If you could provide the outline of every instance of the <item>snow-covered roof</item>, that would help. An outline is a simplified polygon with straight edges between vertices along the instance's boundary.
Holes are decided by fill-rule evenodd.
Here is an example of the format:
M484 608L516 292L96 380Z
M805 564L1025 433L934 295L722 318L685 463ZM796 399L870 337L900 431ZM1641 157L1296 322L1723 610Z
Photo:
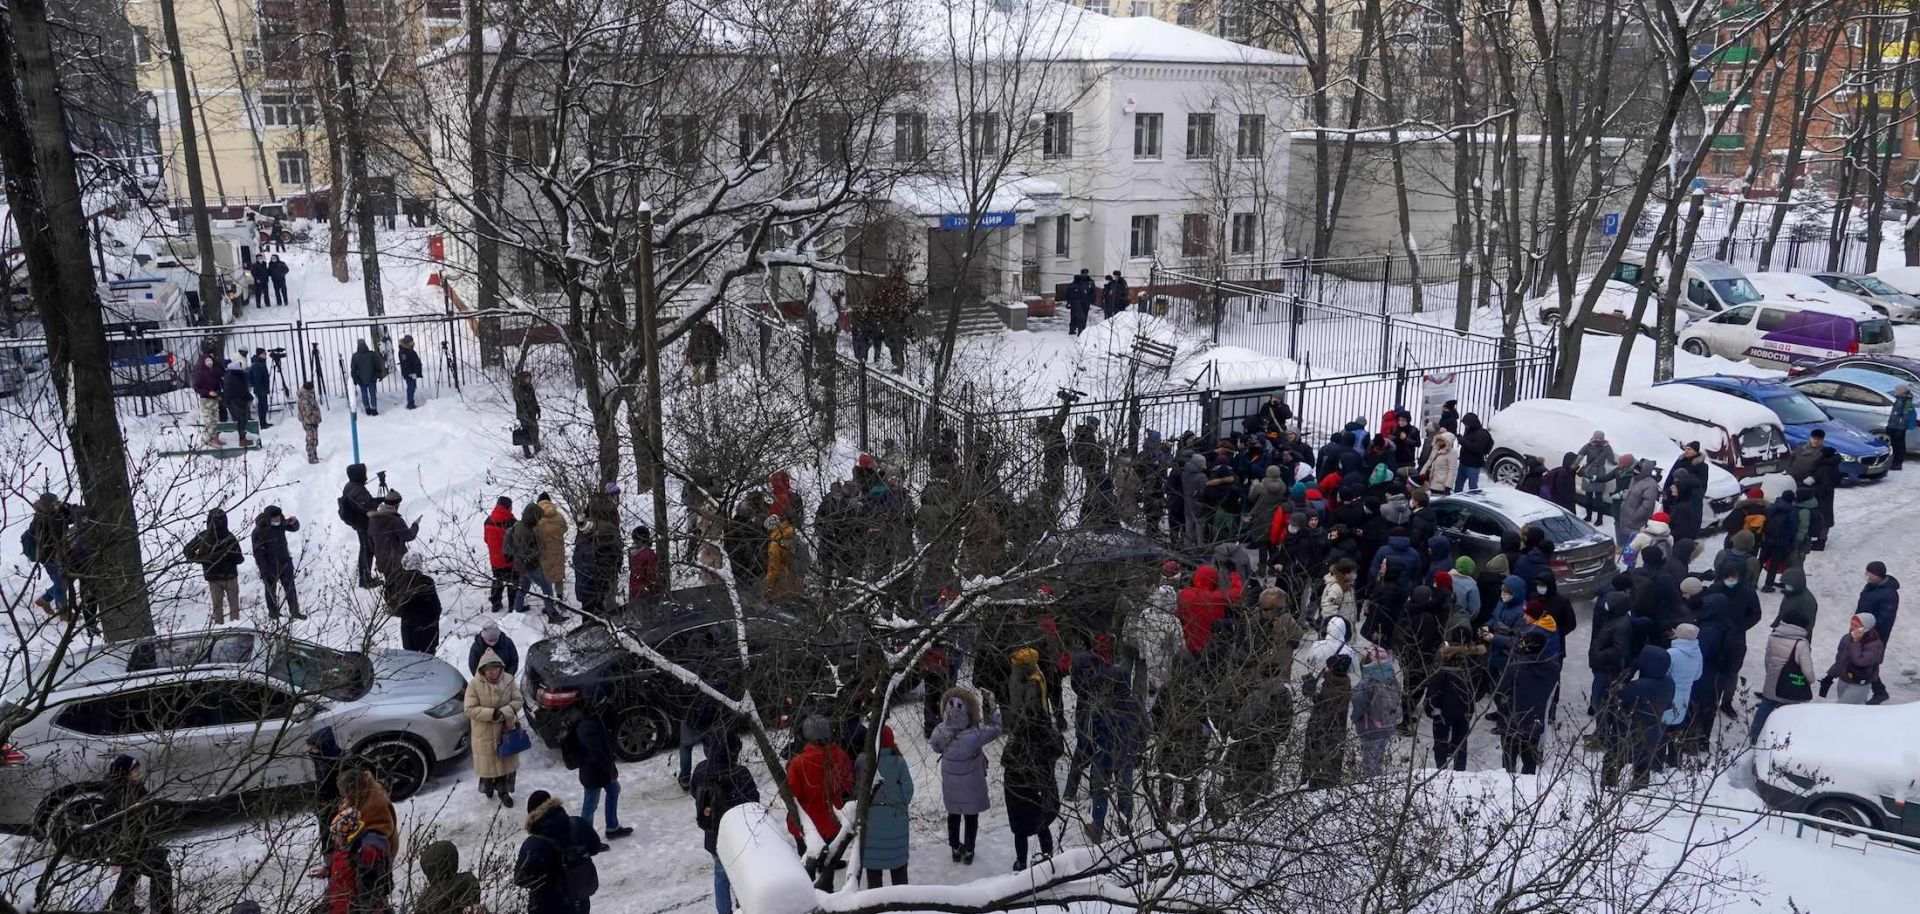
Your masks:
M1672 413L1707 421L1736 432L1755 427L1778 426L1779 420L1772 410L1751 400L1692 385L1678 384L1665 384L1624 391L1623 397L1626 401L1666 410Z
M1241 44L1152 17L1110 17L1056 0L910 0L905 10L927 53L944 60L956 46L966 56L1034 61L1145 62L1268 66L1303 66L1302 58Z
M1866 305L1831 289L1810 276L1804 274L1781 272L1749 273L1747 278L1760 293L1767 304L1776 304L1862 319L1871 319L1880 316Z
M1664 466L1677 457L1680 448L1645 419L1616 405L1551 398L1536 398L1516 402L1496 413L1488 422L1488 428L1499 446L1540 457L1551 466L1557 465L1562 454L1579 450L1596 430L1604 432L1617 455L1630 453L1639 458L1652 459Z
M927 217L967 213L971 210L969 190L957 181L931 176L912 176L893 183L889 198L897 206L915 215ZM1049 215L1064 193L1058 182L1042 178L1010 175L1001 178L981 212L1010 212Z
M1571 516L1570 512L1558 505L1539 497L1503 486L1495 485L1453 494L1449 498L1480 503L1495 509L1509 518L1522 523L1557 516Z
M1920 769L1920 703L1887 704L1878 706L1830 704L1822 702L1780 708L1768 721L1756 745L1755 772L1762 781L1792 791L1797 789L1776 770L1790 771L1812 780L1823 791L1834 791L1866 797L1891 797L1908 802L1916 800L1914 772Z
M1264 390L1281 387L1301 379L1303 373L1298 362L1231 345L1213 347L1183 361L1175 370L1176 376L1192 385L1204 380L1213 388L1224 392Z

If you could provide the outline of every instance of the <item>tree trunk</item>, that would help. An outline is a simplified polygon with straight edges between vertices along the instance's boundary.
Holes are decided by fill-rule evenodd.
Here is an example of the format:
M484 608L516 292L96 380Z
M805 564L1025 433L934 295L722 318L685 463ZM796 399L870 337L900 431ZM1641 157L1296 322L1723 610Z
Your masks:
M480 0L467 0L467 23L468 157L473 210L478 213L493 213L491 201L493 169L487 146L490 106L484 72L486 64L485 39L485 4ZM476 293L473 307L484 314L479 323L480 356L483 367L505 364L499 318L491 314L499 305L499 244L492 231L483 228L475 231Z
M330 271L337 283L350 282L349 249L346 225L346 203L344 191L343 134L340 115L330 101L319 106L327 146L329 208L328 231ZM328 91L332 90L332 71L330 67L322 80Z
M348 180L356 196L355 212L367 312L372 318L384 315L384 302L372 200L367 182L367 139L356 87L345 0L329 0L329 23L332 41L331 51L336 72L342 134L346 141L345 154ZM340 182L335 180L336 196Z
M8 18L0 18L0 162L25 255L31 292L41 317L72 458L89 518L100 539L85 590L95 606L105 637L117 641L152 635L153 627L133 502L125 443L115 412L101 312L87 252L86 226L54 59L45 0L10 0Z
M1624 327L1636 329L1630 333L1623 333L1617 351L1609 387L1609 396L1620 396L1624 386L1633 348L1641 335L1638 331L1648 303L1652 296L1651 283L1637 283L1633 306ZM1663 213L1647 248L1651 256L1656 256L1668 243L1678 211L1669 204Z
M1381 91L1384 114L1388 124L1390 165L1396 193L1396 209L1403 250L1409 266L1413 312L1418 313L1423 310L1423 285L1420 266L1418 245L1413 235L1404 159L1398 124L1402 114L1398 101L1396 76L1393 70L1392 41L1380 41L1378 45ZM1381 14L1379 0L1367 0L1368 16L1379 23ZM1387 275L1382 279L1390 281L1390 260ZM1384 33L1384 22L1375 30Z
M178 119L178 132L198 255L197 282L201 321L211 327L223 323L224 301L220 293L203 181L190 79L181 47L174 0L158 0L162 16L163 37L168 53Z
M1704 194L1695 193L1687 197L1691 206L1682 234L1671 261L1671 268L1666 280L1666 287L1659 302L1654 378L1655 383L1672 380L1674 376L1674 357L1677 303L1682 292L1685 268L1705 210Z
M1469 265L1475 215L1478 209L1469 198L1478 194L1477 165L1473 153L1473 132L1464 127L1472 121L1470 91L1465 60L1466 35L1462 0L1447 0L1446 14L1454 46L1448 53L1451 88L1451 109L1456 129L1453 136L1454 161L1452 190L1456 221L1455 234L1450 247L1460 268L1456 289L1455 328L1465 333L1470 325L1474 294L1474 270Z

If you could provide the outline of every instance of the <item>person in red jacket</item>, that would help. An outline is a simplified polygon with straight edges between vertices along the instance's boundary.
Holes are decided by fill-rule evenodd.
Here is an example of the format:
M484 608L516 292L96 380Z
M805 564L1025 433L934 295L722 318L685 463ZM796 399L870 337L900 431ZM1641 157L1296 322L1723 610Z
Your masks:
M1212 636L1214 624L1225 618L1229 607L1228 594L1220 589L1220 572L1211 565L1203 565L1194 572L1192 584L1179 593L1178 614L1182 627L1185 646L1189 654L1199 655L1206 649ZM1234 592L1242 592L1243 584L1238 573L1231 573L1229 589Z
M801 810L813 824L822 840L830 842L840 833L841 825L835 810L851 793L853 786L853 766L845 750L832 741L832 725L826 717L814 715L802 721L802 735L807 744L803 751L789 761L786 773L789 787ZM789 818L789 831L798 840L803 840L803 831L799 822Z
M491 610L498 612L501 607L503 593L510 591L513 585L513 565L505 550L507 531L516 521L512 500L508 497L501 495L483 525L483 537L487 550L492 575L489 599Z
M643 525L635 527L632 533L633 540L628 553L629 587L629 600L636 601L662 596L666 591L666 582L660 572L658 555L652 546L650 529Z

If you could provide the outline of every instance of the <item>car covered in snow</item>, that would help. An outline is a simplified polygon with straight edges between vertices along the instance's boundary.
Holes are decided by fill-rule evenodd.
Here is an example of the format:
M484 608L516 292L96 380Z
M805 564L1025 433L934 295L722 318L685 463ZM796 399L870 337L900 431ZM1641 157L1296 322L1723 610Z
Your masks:
M742 606L752 662L743 673L736 638L735 615L724 585L709 585L675 591L658 599L631 605L605 622L589 621L558 637L539 640L528 649L520 677L528 718L544 744L557 749L574 714L597 713L613 739L616 755L624 761L641 761L677 745L678 722L699 702L708 700L699 689L664 669L634 646L640 645L732 696L752 686L768 725L777 725L785 711L837 694L835 667L851 670L859 644L846 628L814 613L803 613L749 601Z
M84 829L106 809L108 766L122 754L141 760L148 787L160 803L186 807L203 806L250 794L305 785L318 776L307 748L307 739L325 728L343 751L368 763L397 801L412 796L424 786L436 764L462 755L468 750L469 726L461 707L467 679L446 661L424 653L396 650L342 651L265 630L226 628L137 639L71 656L44 694L30 694L23 682L0 699L28 715L0 747L0 827L61 835Z
M1637 334L1651 338L1655 333L1658 315L1657 298L1650 296L1636 325L1631 319L1639 288L1629 283L1615 279L1606 282L1588 319L1586 332L1606 336L1624 336L1631 324ZM1523 306L1533 313L1542 324L1560 324L1562 303L1556 291L1530 300ZM1595 280L1589 275L1576 280L1576 308L1585 291ZM1684 327L1690 318L1685 312L1676 315L1677 326Z
M1755 792L1772 808L1809 814L1849 825L1920 837L1920 703L1865 705L1806 703L1780 707L1770 714L1753 751Z
M1645 418L1678 445L1697 440L1710 461L1739 478L1782 471L1789 448L1777 416L1763 406L1729 394L1682 385L1658 385L1626 391L1617 401L1630 413Z
M1504 536L1520 536L1522 528L1539 529L1555 547L1551 565L1560 590L1574 598L1590 596L1602 580L1618 569L1614 562L1615 544L1611 537L1553 502L1501 486L1491 486L1435 498L1415 516L1426 518L1451 541L1455 555L1470 557L1479 565L1500 552Z
M1803 393L1782 383L1757 378L1712 375L1673 380L1662 384L1690 385L1742 397L1766 407L1777 416L1791 446L1796 448L1805 443L1816 428L1824 432L1826 445L1834 448L1841 458L1841 483L1848 484L1884 476L1888 472L1891 450L1885 441L1860 432L1831 416Z
M1839 272L1816 272L1808 275L1835 291L1859 301L1878 313L1897 322L1910 322L1920 317L1920 298L1902 291L1873 275Z
M1538 457L1549 467L1558 466L1564 453L1577 452L1589 441L1594 430L1605 432L1616 455L1633 454L1636 458L1653 460L1664 472L1680 460L1680 446L1644 415L1614 404L1546 398L1520 400L1495 414L1486 425L1496 444L1488 459L1487 472L1493 481L1512 487L1524 476L1524 458ZM1741 489L1735 477L1721 467L1710 463L1706 497L1710 517L1724 515L1739 500Z

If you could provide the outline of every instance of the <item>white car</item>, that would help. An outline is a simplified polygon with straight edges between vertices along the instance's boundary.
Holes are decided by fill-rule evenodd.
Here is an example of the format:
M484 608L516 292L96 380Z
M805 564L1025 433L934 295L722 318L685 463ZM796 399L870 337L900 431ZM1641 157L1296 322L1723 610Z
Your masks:
M1652 460L1664 473L1680 460L1680 447L1646 418L1611 404L1550 398L1520 400L1495 414L1486 424L1496 446L1488 457L1487 472L1493 481L1515 486L1524 474L1524 457L1538 457L1550 468L1558 466L1565 453L1580 451L1596 430L1604 432L1616 455L1632 454L1635 458ZM1738 481L1724 469L1711 463L1708 468L1707 513L1710 519L1724 515L1738 500L1742 490Z
M1606 281L1589 317L1587 333L1610 336L1625 335L1639 290L1635 286L1620 280ZM1561 319L1561 302L1556 290L1530 300L1522 307L1535 314L1542 324L1558 324ZM1657 326L1658 314L1658 292L1650 293L1637 327L1639 334L1651 338ZM1576 306L1595 278L1590 273L1576 281ZM1691 318L1685 311L1676 311L1676 328L1686 326Z
M1754 749L1754 791L1771 807L1809 814L1846 824L1920 837L1920 704L1848 705L1817 702L1779 707L1769 716Z
M1676 303L1678 311L1697 317L1706 317L1738 305L1758 300L1762 296L1748 280L1747 273L1726 262L1709 259L1689 259L1684 268L1685 287L1682 296ZM1624 254L1609 279L1631 285L1651 282L1654 295L1663 294L1665 287L1656 269L1647 269L1647 251L1629 251Z
M1848 317L1858 321L1878 320L1885 327L1885 319L1867 307L1828 290L1821 298L1796 295L1793 299L1774 298L1734 307L1711 318L1690 325L1678 334L1678 343L1684 351L1700 356L1716 355L1735 360L1747 359L1749 349L1786 321L1788 315L1803 311L1816 311ZM1891 350L1890 339L1886 346L1865 351Z
M1829 304L1840 307L1860 304L1857 300L1832 288L1812 275L1779 271L1749 274L1748 279L1764 301L1792 303L1811 305Z

